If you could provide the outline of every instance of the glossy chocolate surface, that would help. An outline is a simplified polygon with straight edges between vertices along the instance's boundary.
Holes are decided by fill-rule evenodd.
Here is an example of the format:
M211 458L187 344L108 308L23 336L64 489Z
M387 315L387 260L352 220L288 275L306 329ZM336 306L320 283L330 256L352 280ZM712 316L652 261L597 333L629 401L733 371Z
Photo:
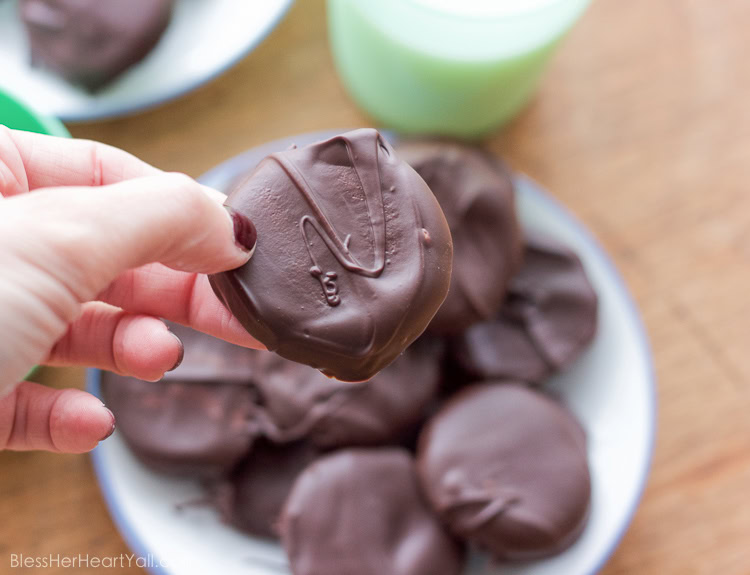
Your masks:
M417 462L420 482L433 507L453 533L486 549L499 559L523 560L539 558L560 552L574 542L584 528L589 510L591 490L584 431L573 415L566 408L539 392L524 386L507 382L494 382L468 387L453 398L431 419L420 438Z
M414 141L401 143L397 149L399 156L416 170L434 193L448 221L454 245L454 260L449 293L429 327L431 333L454 334L479 321L490 319L499 311L505 296L507 284L520 265L522 254L522 238L515 208L515 196L511 173L502 161L477 147L442 141Z
M397 158L391 146L373 129L364 129L346 133L308 146L270 155L230 192L227 204L253 220L259 236L254 257L240 269L211 276L211 283L218 296L253 336L283 357L311 366L343 381L366 381L390 363L423 332L447 294L452 258L450 231L437 201L423 181L407 164Z
M570 249L558 242L538 235L529 235L525 242L524 262L519 272L511 279L505 304L495 319L472 326L454 340L451 346L452 359L473 379L516 379L533 383L537 383L570 365L590 344L596 333L598 313L598 298L578 257Z
M296 481L285 505L280 525L282 541L289 557L292 572L296 575L457 575L462 571L462 552L459 546L448 536L431 510L427 507L418 488L413 459L406 451L399 449L371 449L367 450L343 450L318 460L306 469Z
M50 70L71 82L93 90L100 88L146 56L159 41L170 20L174 0L20 0L20 13L29 37L32 65Z

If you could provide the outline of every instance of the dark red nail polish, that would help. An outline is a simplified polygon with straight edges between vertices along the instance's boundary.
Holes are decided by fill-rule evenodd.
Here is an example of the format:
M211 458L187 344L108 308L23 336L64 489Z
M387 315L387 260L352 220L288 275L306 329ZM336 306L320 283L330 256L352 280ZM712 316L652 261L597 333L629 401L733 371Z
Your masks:
M175 334L170 330L168 330L170 334L176 339L179 345L179 351L177 360L173 366L173 367L166 371L170 372L178 368L181 364L184 358L184 345L181 339Z
M114 432L116 428L116 424L115 417L111 410L110 410L104 406L106 410L109 414L111 419L111 427L104 437L101 438L100 441L103 441L109 438Z
M255 247L257 239L257 231L251 220L244 215L238 212L229 206L224 205L229 213L233 222L235 241L241 248L252 253Z

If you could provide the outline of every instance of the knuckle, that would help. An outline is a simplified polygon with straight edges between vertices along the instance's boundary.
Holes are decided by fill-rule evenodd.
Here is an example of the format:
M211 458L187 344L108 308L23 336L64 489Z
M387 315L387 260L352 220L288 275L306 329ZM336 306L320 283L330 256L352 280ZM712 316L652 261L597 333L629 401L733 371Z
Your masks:
M186 175L181 173L168 173L158 177L163 178L163 188L170 197L181 204L183 209L194 209L199 210L205 207L205 195L198 184L193 179Z
M210 215L212 207L212 202L197 182L185 174L166 174L170 181L170 187L173 199L184 217L191 221L197 221L205 218Z
M199 187L196 182L186 174L177 172L170 172L156 177L162 178L168 187L174 190L182 190L185 194Z

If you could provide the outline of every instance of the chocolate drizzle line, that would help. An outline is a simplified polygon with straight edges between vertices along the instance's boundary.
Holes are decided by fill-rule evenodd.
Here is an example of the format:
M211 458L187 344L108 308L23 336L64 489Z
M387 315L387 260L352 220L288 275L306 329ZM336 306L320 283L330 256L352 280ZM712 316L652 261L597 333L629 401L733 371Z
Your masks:
M324 272L317 262L310 248L311 244L307 232L308 225L322 239L332 254L347 271L367 277L374 278L379 277L385 266L385 216L378 164L378 149L379 139L376 139L374 154L366 153L358 155L353 150L355 143L342 135L337 138L345 144L349 159L364 192L374 245L374 266L368 268L359 263L349 249L350 235L341 240L333 225L315 199L316 194L306 179L290 159L280 154L274 154L270 156L288 176L312 209L313 214L303 216L299 224L312 264L310 271L311 275L320 281L328 304L336 307L341 301L336 282L337 276L335 272ZM363 169L358 168L355 158L363 162Z

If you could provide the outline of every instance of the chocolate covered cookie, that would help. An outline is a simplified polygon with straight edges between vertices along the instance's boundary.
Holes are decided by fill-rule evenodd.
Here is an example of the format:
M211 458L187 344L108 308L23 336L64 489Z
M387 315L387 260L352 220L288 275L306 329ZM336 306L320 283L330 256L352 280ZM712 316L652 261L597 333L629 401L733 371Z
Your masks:
M318 460L306 469L297 479L284 507L280 524L281 537L294 575L458 575L462 569L462 551L446 532L424 501L418 487L413 459L406 451L398 449L372 449L368 450L343 450Z
M253 259L239 269L214 275L210 278L214 291L253 336L282 357L312 366L342 381L366 381L389 364L422 333L446 296L450 279L452 245L448 226L437 201L422 179L402 160L376 130L359 129L301 148L269 155L247 178L231 190L226 204L252 219L259 234Z
M499 559L524 560L538 558L558 553L573 543L583 530L588 516L591 490L584 430L569 411L548 397L527 387L510 383L495 382L467 388L455 396L429 421L420 438L417 460L421 485L433 507L453 533L486 549Z
M252 422L256 397L252 387L216 382L203 383L176 381L147 382L103 371L101 380L103 400L115 415L118 430L135 455L148 466L165 473L205 477L215 477L230 470L249 450L256 435Z
M263 353L256 365L254 380L263 404L263 433L275 442L295 441L303 438L322 449L331 449L345 446L386 444L398 441L421 420L438 391L443 346L440 341L420 339L391 364L369 381L361 383L346 383L330 379L312 368L286 360L274 354Z
M525 242L525 253L522 268L510 281L506 302L495 319L472 326L451 343L451 358L472 380L491 379L516 379L528 382L537 383L569 365L588 347L596 334L598 299L581 262L574 252L557 241L537 235L529 235Z
M171 18L173 0L20 0L20 13L29 37L32 65L50 70L71 82L96 91L146 56L159 41Z
M277 536L276 527L282 508L296 478L318 455L318 451L306 442L298 442L285 445L276 445L266 441L260 441L253 447L252 451L217 488L215 494L215 501L224 521L245 532L255 536L273 538Z
M454 243L454 259L449 294L430 324L429 331L444 334L455 334L477 322L494 317L501 307L510 278L518 270L522 256L522 238L515 208L514 186L511 173L502 161L477 147L441 141L415 141L399 144L398 149L399 156L414 168L433 191L446 217Z
M180 337L185 347L184 359L181 365L158 382L148 382L107 372L101 372L101 389L103 400L115 415L118 430L135 455L149 466L163 472L212 478L228 471L247 453L260 430L256 421L258 393L250 384L256 351L244 349L178 325L171 325L171 330Z

